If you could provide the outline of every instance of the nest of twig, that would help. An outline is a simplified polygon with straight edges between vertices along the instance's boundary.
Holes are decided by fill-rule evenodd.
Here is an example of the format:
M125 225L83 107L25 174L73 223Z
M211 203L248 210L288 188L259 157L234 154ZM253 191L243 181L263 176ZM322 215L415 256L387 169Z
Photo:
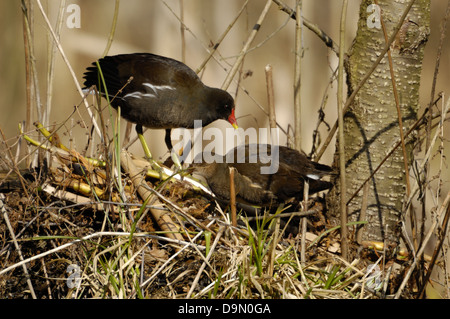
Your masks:
M39 169L17 172L15 185L2 182L4 194L0 200L3 218L0 226L2 235L0 282L1 298L26 298L32 296L40 298L277 298L375 298L387 295L395 284L394 278L400 273L399 269L386 273L374 247L368 247L365 254L349 262L339 257L339 232L329 226L323 206L316 198L300 207L306 214L279 210L260 216L248 217L244 214L238 214L238 224L233 227L228 207L220 207L206 188L181 172L172 174L166 167L164 173L149 169L149 162L122 151L116 165L88 158L57 143L38 143L25 134L28 142L46 150L50 161ZM55 136L38 126L49 141Z

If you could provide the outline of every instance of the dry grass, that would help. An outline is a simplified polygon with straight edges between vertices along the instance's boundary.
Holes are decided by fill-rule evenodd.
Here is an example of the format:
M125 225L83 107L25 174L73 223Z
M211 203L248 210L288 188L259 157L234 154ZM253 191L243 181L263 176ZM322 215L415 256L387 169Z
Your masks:
M53 40L82 96L81 104L65 120L51 128L42 126L21 128L18 136L8 139L2 134L0 153L0 169L6 172L0 179L0 298L115 298L278 299L301 298L322 299L410 298L417 297L418 281L431 264L445 275L438 281L429 281L438 286L448 287L447 261L426 256L423 249L430 237L426 237L415 258L411 257L411 251L401 249L388 256L382 243L364 242L359 245L349 242L350 257L345 261L340 254L340 228L330 226L320 198L311 198L307 206L294 208L308 213L306 218L290 213L287 218L282 211L253 220L240 214L237 228L232 226L229 208L221 207L207 194L207 190L186 176L182 179L168 170L162 175L148 168L148 162L121 149L117 114L95 100L91 103L83 94L55 32L46 19ZM429 113L433 123L432 143L423 160L417 164L423 168L431 158L439 159L440 171L445 166L443 125L449 107L449 103ZM434 195L433 221L428 234L436 234L446 258L448 242L446 231L448 217L449 197L440 203L439 194L443 182L439 176L432 179L439 184ZM234 77L257 31L253 30L224 83L225 88ZM208 57L207 62L245 8L247 1ZM82 130L88 141L72 140L72 130ZM33 68L30 64L28 90L32 91ZM33 170L22 170L25 162L37 164ZM408 200L408 205L423 185L419 183ZM299 232L303 220L307 220L307 232ZM356 239L354 222L349 228L352 238ZM319 29L306 20L305 26L313 30ZM436 256L442 252L436 243ZM36 1L44 18L46 13ZM257 20L263 23L265 12ZM27 59L34 61L31 51ZM61 145L69 139L70 145Z
M0 280L2 298L162 298L270 298L377 298L382 296L380 292L373 290L367 267L370 261L378 262L380 269L390 269L371 247L366 248L365 258L358 257L350 263L340 258L337 229L328 229L322 206L312 198L310 210L315 213L307 217L310 226L305 238L306 244L303 252L300 244L301 236L294 230L299 226L300 218L286 217L279 211L272 215L249 222L243 215L237 228L232 228L228 210L224 211L212 200L204 197L204 192L186 176L182 181L163 175L168 178L159 180L159 174L145 167L146 160L129 157L129 153L122 151L122 160L130 159L142 178L138 186L129 171L120 170L122 187L118 187L115 166L87 158L73 150L66 151L64 146L51 142L38 143L28 135L23 136L30 142L36 144L34 151L44 147L51 160L39 170L27 172L21 180L25 188L13 186L0 200L3 218L0 227L2 241ZM161 230L155 219L155 211L167 213L179 237ZM396 291L393 278L399 276L402 267L398 266L388 277L384 271L374 273L386 279L386 292ZM138 190L143 185L151 191L150 197L142 199Z
M50 132L37 123L35 131L23 132L16 140L3 140L2 165L10 170L2 180L0 238L0 288L2 298L202 298L210 299L241 298L257 299L300 298L366 298L413 297L415 284L409 277L417 262L401 249L395 256L387 256L382 243L363 242L361 246L351 244L352 262L340 258L339 227L330 228L320 197L311 198L307 208L296 207L306 218L282 210L257 218L240 215L237 228L232 226L229 208L222 209L211 197L206 188L182 172L174 173L165 167L163 174L150 169L147 161L133 156L123 149L119 155L114 141L120 137L105 130L98 144L92 147L97 150L94 157L87 157L89 146L81 152L62 145L56 131ZM37 169L19 171L17 157L13 157L12 149L22 139L30 146L30 156L37 155L41 162ZM66 122L78 127L84 113L75 111ZM308 233L298 233L302 218L308 220ZM441 217L448 204L448 197L435 213ZM59 135L68 135L72 127L59 126ZM105 154L112 154L111 160L103 161ZM95 110L102 107L94 101ZM91 129L85 126L86 133L90 135ZM416 257L423 257L423 248ZM430 232L440 225L437 221Z

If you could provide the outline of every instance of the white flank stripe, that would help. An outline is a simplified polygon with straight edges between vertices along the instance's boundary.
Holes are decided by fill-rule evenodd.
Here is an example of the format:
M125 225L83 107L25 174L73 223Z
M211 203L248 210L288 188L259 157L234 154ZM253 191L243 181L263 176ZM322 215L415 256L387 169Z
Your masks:
M316 180L317 180L321 177L320 176L312 174L307 174L306 176L311 179Z
M124 99L129 98L137 98L139 99L143 97L154 98L157 96L153 94L149 94L138 92L133 92L128 94L123 97Z
M138 91L134 92L128 94L123 97L124 99L129 98L138 98L136 99L145 98L157 98L158 96L158 91L163 90L174 90L174 88L168 85L163 85L157 86L159 85L153 85L149 83L143 83L142 85L148 88L152 91L151 93L147 91L149 93L143 93Z
M156 95L158 90L173 90L174 88L168 85L154 85L150 83L144 83L141 85L143 85L149 88L150 88Z

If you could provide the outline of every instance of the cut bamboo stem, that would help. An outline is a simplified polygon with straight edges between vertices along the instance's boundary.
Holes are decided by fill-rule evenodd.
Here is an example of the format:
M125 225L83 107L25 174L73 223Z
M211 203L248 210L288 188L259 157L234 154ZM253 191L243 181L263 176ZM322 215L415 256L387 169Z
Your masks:
M144 178L137 169L128 153L122 150L121 155L121 163L123 170L129 174L131 180L137 191L143 200L147 200L151 195L152 197L152 192L147 189L143 186L143 183L146 183ZM181 241L183 240L183 236L181 235L179 227L175 224L167 212L162 211L150 208L151 213L158 225L163 231L167 232L166 236L173 239Z

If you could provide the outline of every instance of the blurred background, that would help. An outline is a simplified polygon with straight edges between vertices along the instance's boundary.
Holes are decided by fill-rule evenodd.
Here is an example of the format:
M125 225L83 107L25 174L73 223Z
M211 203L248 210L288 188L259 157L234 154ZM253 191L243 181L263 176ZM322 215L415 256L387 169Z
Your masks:
M251 127L268 127L268 119L262 109L267 112L267 96L265 70L266 65L272 65L277 121L286 132L294 125L293 106L294 52L295 22L273 2L244 62L241 71L227 90L236 98L236 114L239 126L245 129ZM56 49L52 91L47 92L49 60L49 52L54 49L52 39L36 1L31 1L33 44L40 102L45 107L50 95L51 99L50 128L64 125L58 132L63 143L80 150L87 144L87 132L82 120L90 127L88 115L70 72L60 53ZM180 25L180 0L127 0L120 3L114 38L108 54L140 52L149 52L183 60ZM0 126L10 146L14 144L19 133L18 124L26 119L26 99L24 33L21 1L0 1L0 29L1 39L0 62ZM111 29L116 2L112 0L66 0L63 4L62 27L60 37L62 48L81 86L84 69L104 53ZM304 26L301 93L302 105L302 149L309 154L312 146L312 134L318 122L320 105L324 105L325 121L332 126L336 118L336 82L330 83L331 76L337 65L337 57L316 35ZM185 63L195 70L207 57L212 44L216 42L234 19L244 4L245 0L183 0L183 17L185 25ZM249 0L244 10L200 75L206 85L220 87L253 28L266 3L262 0ZM431 35L426 47L421 90L421 109L429 102L431 85L440 33L440 26L446 7L446 1L431 1ZM334 0L307 1L303 2L303 16L317 25L337 43L342 1ZM449 82L450 42L446 41L442 56L436 92L448 93ZM350 47L356 32L360 0L351 0L348 10L346 41L346 50ZM155 157L167 157L163 130L147 130L146 136ZM41 0L52 26L56 28L58 15L61 9L61 1L51 0ZM328 148L321 161L330 165L335 149L334 142ZM73 4L78 5L80 16L80 26L74 25ZM217 121L210 125L223 128L232 127L226 121ZM328 134L326 124L320 126L320 136L324 140ZM134 153L143 154L138 142L129 149ZM295 9L295 0L285 0L286 5ZM286 144L286 136L280 134L280 144ZM123 131L126 123L122 120L121 125ZM75 106L79 106L78 110L72 115ZM37 119L34 109L33 120ZM90 96L89 105L94 102Z

